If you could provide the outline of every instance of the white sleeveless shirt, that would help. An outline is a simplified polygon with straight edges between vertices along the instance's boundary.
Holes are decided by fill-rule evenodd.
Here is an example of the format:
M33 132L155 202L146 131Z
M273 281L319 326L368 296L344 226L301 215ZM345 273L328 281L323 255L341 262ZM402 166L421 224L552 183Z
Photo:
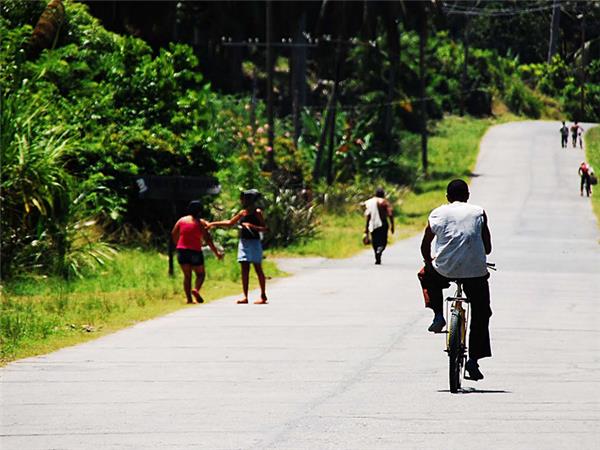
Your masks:
M433 261L433 265L436 271L447 278L471 278L485 276L488 272L486 264L486 255L482 237L482 229L484 222L484 209L478 206L457 201L450 204L443 205L433 210L429 217L429 224L435 236L435 252L436 256Z

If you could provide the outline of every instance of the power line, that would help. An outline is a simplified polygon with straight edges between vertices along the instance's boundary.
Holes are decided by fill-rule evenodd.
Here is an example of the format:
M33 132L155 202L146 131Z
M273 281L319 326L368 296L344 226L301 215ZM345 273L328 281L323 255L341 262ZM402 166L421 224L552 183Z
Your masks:
M310 37L304 42L295 41L291 38L282 38L280 42L276 41L270 43L271 47L289 47L314 48L319 46L322 44L338 44L356 46L366 46L376 48L377 46L377 40L372 40L364 41L357 38L351 38L346 40L337 38L332 38L331 35L323 35L320 37L314 38ZM247 47L251 48L256 47L266 47L269 43L259 40L259 38L249 38L245 40L235 41L230 37L223 36L221 39L221 45L228 47Z
M512 16L522 14L526 14L550 10L554 7L552 4L541 6L521 8L505 8L487 9L474 7L469 8L456 4L449 5L443 1L442 8L443 11L450 15L481 16L492 17Z
M489 93L493 91L488 88L475 88L470 90L460 91L456 93L440 94L431 95L424 97L415 96L407 97L389 102L365 103L340 104L336 106L337 109L348 110L369 109L396 105L401 106L418 102L423 101L447 98L457 95L461 95L476 92ZM312 105L310 106L305 106L304 109L309 110L323 110L327 105Z

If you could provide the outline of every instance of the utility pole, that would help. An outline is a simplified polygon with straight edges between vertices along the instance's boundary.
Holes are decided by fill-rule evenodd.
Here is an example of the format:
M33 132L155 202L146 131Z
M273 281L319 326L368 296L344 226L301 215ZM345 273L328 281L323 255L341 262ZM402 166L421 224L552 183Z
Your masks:
M560 0L554 0L553 5L551 24L550 34L549 51L548 49L547 64L551 63L553 57L556 53L558 40L560 19Z
M257 84L257 79L258 75L257 70L255 65L253 69L252 90L252 94L250 108L250 119L252 131L252 140L253 144L248 147L249 156L252 160L254 157L254 152L256 132L256 115L257 93L258 89Z
M467 81L468 69L469 47L469 25L470 21L468 17L465 20L464 36L463 40L464 58L462 71L461 78L461 85L460 108L460 116L464 116L466 105L466 99Z
M393 103L396 86L396 75L399 64L400 56L400 36L398 30L398 24L396 20L397 16L394 14L394 10L391 7L387 12L386 27L389 50L389 60L390 68L387 83L387 89L384 127L386 144L385 143L387 155L394 153L394 142L392 133L393 123Z
M426 68L425 53L427 38L427 26L428 22L427 15L427 8L425 5L421 5L421 15L419 18L419 33L420 37L419 42L419 64L420 86L420 113L421 143L422 165L424 175L427 175L428 171L427 142L427 124L426 101Z
M274 157L274 134L273 89L273 66L272 43L272 2L269 0L266 3L266 53L267 75L267 105L268 127L268 146L270 150L268 153L267 165L269 170L273 169L275 164Z
M301 109L306 103L306 69L307 49L306 45L298 45L292 49L292 84L293 117L294 127L294 143L296 147L302 131L301 116ZM306 44L306 39L303 34L306 27L306 12L303 12L300 17L296 34L294 41L299 44Z
M583 121L585 117L585 94L586 72L586 64L585 37L585 27L586 9L584 4L581 15L581 59L580 57L581 65L581 69L580 102L580 120Z

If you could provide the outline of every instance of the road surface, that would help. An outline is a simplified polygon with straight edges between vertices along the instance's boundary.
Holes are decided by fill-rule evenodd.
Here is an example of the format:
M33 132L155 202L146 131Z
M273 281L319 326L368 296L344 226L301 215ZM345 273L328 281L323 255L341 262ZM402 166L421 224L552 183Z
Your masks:
M494 358L480 361L486 380L466 383L462 394L449 394L443 336L426 333L432 314L424 309L416 277L420 262L419 237L400 242L385 252L383 266L374 266L369 251L348 260L330 261L314 259L286 264L298 274L269 285L270 306L235 305L232 298L181 311L54 354L18 361L0 370L2 399L0 447L4 449L300 449L600 449L600 329L597 325L600 285L600 235L588 199L579 197L577 167L583 158L581 149L560 149L558 123L520 122L495 127L486 134L472 186L472 202L483 205L488 213L494 246L492 257L500 270L491 277L493 316L491 322Z

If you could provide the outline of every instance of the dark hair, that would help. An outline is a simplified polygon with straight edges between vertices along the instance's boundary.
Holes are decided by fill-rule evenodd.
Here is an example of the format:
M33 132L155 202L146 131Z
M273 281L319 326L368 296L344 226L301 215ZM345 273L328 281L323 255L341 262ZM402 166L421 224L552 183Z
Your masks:
M469 191L468 186L466 182L460 179L455 179L450 182L447 187L447 197L449 201L467 201L469 197Z
M375 192L375 196L380 198L384 198L385 197L385 193L383 188L382 187L378 187Z
M187 209L189 214L195 218L199 218L201 214L202 210L202 206L201 202L197 200L194 200L189 202Z
M246 206L250 206L255 204L258 200L260 196L261 195L259 191L255 189L249 189L241 192L240 199L241 197L242 203Z

